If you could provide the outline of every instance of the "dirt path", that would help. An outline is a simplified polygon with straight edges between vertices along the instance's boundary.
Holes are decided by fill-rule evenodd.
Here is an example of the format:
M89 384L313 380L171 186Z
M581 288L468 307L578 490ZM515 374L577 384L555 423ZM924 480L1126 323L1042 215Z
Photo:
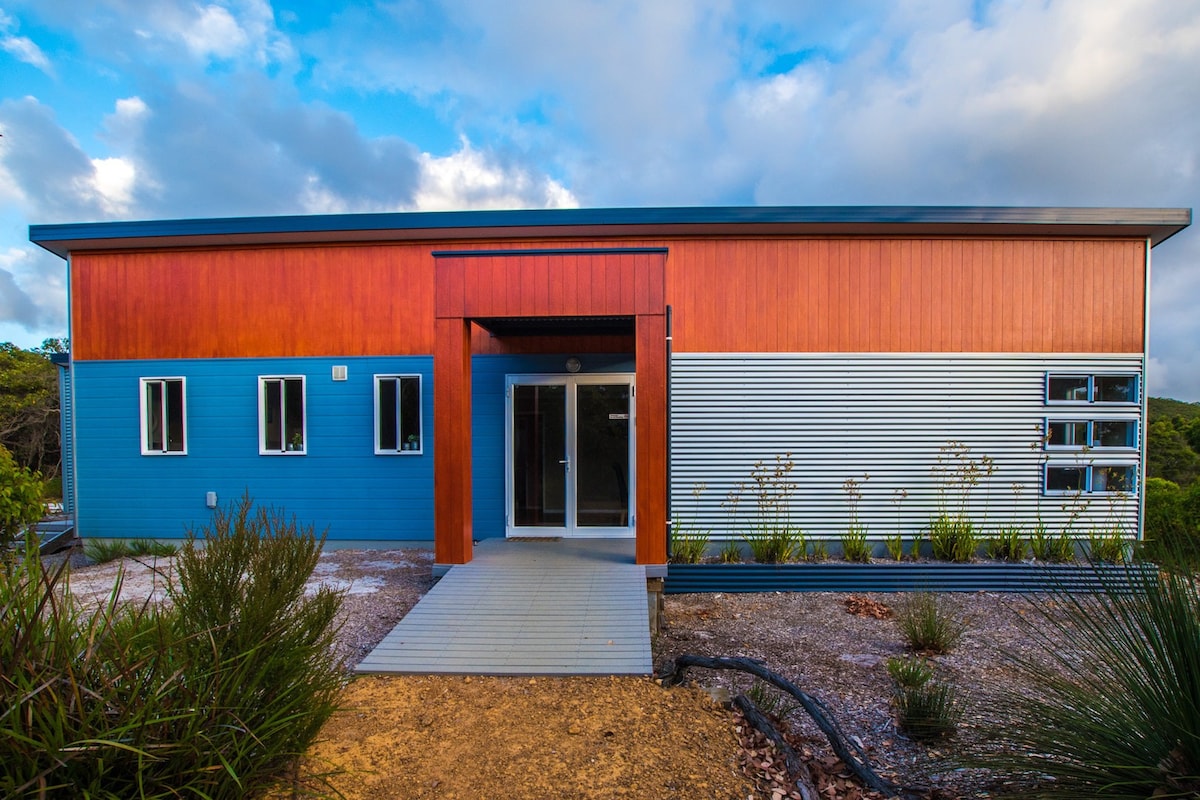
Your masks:
M322 741L310 751L307 768L345 770L331 783L350 800L510 798L514 800L632 798L655 800L706 798L740 800L754 795L754 788L738 770L738 746L729 713L716 706L705 693L694 689L665 690L648 678L514 678L422 677L364 677L352 683L343 701L350 710L338 714L322 729Z

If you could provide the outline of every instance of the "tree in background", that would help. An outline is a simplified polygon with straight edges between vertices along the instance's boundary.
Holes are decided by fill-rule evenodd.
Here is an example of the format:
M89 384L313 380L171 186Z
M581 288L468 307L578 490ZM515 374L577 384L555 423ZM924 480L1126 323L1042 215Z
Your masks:
M39 348L24 350L10 343L0 343L0 444L11 453L17 464L50 477L59 475L61 460L60 417L57 368L49 359L50 354L67 352L67 342L61 339L46 339Z
M0 445L0 553L11 549L17 540L29 526L41 519L43 511L42 501L43 485L40 474L17 464L5 448Z

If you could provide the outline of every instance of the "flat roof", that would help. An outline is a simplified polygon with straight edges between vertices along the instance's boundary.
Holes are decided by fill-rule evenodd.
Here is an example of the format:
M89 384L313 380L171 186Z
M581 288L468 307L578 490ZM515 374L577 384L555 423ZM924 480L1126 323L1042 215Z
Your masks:
M436 241L537 238L670 237L712 235L787 236L1020 236L1082 238L1147 238L1156 246L1191 224L1191 208L1161 208L899 206L754 206L746 207L639 207L625 208L374 213L97 222L30 225L30 241L65 259L70 252L122 249L164 249L182 247L431 240Z

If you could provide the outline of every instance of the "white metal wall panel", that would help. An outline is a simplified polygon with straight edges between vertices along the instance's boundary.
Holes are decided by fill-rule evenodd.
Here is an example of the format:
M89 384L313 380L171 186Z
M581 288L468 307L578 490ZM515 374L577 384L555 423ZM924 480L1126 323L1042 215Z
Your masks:
M907 537L919 534L944 504L957 511L958 496L941 491L946 485L934 472L940 452L951 440L966 444L973 459L993 458L995 470L969 493L968 512L974 521L988 530L1015 520L1029 526L1041 520L1053 531L1061 530L1076 516L1072 528L1078 535L1118 521L1129 535L1137 531L1137 499L1129 496L1084 496L1085 509L1067 497L1042 495L1042 473L1045 462L1139 463L1138 452L1066 454L1048 452L1041 446L1045 418L1139 418L1138 437L1145 436L1140 403L1120 406L1046 405L1045 382L1047 372L1136 374L1142 391L1143 364L1140 355L1073 355L871 354L675 354L671 362L671 469L672 515L677 522L711 531L715 537L739 533L753 524L757 509L750 475L757 460L773 466L775 458L789 453L794 465L790 478L798 487L791 504L791 521L816 538L837 538L848 525L847 478L863 479L859 516L874 539L900 531ZM739 483L745 486L733 516L728 499Z
M72 371L69 367L65 369L58 369L60 396L60 432L61 482L64 513L73 516L75 512L75 473L74 450L74 396L72 380Z

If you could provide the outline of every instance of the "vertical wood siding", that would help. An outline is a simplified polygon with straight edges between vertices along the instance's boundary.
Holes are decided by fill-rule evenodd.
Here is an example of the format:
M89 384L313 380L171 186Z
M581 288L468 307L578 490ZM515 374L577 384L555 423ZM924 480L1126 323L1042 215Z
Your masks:
M473 296L470 313L500 316L528 313L616 314L613 298L631 293L638 300L637 313L657 313L668 302L675 310L674 347L679 352L1142 352L1144 316L1144 243L1139 241L1087 241L928 239L718 239L503 242L504 247L669 247L665 297L640 267L612 269L600 256L559 256L550 270L544 257L522 260L514 273L508 257L456 259L462 271L446 298L466 311L462 280L467 269L488 289ZM248 248L158 252L79 253L72 256L72 327L76 359L169 358L423 354L433 352L434 259L430 242L375 245ZM477 352L496 352L496 344L475 338ZM445 249L481 248L486 242L444 244Z
M987 456L995 460L995 472L969 493L968 509L976 524L989 528L1016 520L1029 527L1040 519L1057 532L1073 515L1068 497L1041 497L1042 468L1048 457L1040 442L1045 417L1095 419L1141 417L1139 405L1046 405L1045 372L1142 374L1141 357L1055 356L1037 357L901 355L846 356L677 354L672 359L672 512L676 522L725 535L741 535L753 524L758 509L751 473L757 461L773 468L778 455L793 462L792 522L814 536L837 539L849 522L845 480L871 476L863 484L859 515L874 538L900 531L907 537L917 535L944 504L956 510L961 496L934 471L943 448L952 440L968 445L972 460ZM1116 522L1131 536L1137 529L1137 499L1094 496L1075 523L1080 533ZM1112 455L1097 451L1084 455L1054 454L1053 462L1138 463L1137 452ZM743 485L736 506L728 500ZM908 496L898 503L900 489Z
M374 245L91 254L72 255L72 343L76 360L410 354L430 354L433 350L433 271L427 248L405 245Z
M672 243L668 267L668 297L675 314L674 346L677 352L860 352L1141 353L1143 348L1145 283L1143 242L1132 241L815 239L807 240L693 240Z

